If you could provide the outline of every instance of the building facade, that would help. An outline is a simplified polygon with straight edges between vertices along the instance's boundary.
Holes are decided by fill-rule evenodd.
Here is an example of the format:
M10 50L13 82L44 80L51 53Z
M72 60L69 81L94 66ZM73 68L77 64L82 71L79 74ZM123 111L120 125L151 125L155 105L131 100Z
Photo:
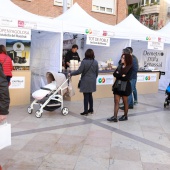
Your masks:
M141 8L140 16L139 17L139 21L143 24L151 29L156 30L158 30L165 26L170 20L170 0L138 0L138 8ZM131 4L127 4L130 5L135 5L135 3Z
M77 2L87 13L96 19L104 23L112 25L115 25L120 22L127 17L127 5L126 0L67 0L68 8L72 6L73 4ZM13 4L14 3L23 9L29 12L39 15L47 17L56 17L62 14L63 12L63 0L12 0Z

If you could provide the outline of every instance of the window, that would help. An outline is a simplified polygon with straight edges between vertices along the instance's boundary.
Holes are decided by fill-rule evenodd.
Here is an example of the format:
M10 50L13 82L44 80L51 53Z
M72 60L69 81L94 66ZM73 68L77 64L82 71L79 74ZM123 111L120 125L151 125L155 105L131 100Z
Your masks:
M54 0L54 5L59 6L63 6L63 0ZM70 7L71 7L72 3L72 0L67 0L67 6Z
M92 11L103 13L111 14L115 14L115 0L92 0Z
M141 0L141 6L144 6L152 4L159 4L160 0Z

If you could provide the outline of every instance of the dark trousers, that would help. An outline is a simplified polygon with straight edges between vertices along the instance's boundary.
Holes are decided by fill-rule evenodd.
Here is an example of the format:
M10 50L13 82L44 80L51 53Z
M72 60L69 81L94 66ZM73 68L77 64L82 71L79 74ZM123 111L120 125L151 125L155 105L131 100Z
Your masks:
M84 97L84 112L87 113L88 111L88 103L89 105L89 110L93 111L93 98L92 93L83 93Z
M6 76L6 78L9 84L11 77L12 76Z

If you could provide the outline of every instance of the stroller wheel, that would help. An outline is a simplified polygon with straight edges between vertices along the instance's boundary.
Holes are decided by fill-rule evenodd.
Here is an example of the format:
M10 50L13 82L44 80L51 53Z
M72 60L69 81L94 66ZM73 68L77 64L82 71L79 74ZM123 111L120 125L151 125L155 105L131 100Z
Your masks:
M62 113L65 117L67 115L69 111L67 107L63 107L62 112Z
M27 110L29 114L32 114L33 109L30 107L29 106Z
M36 117L39 118L42 116L42 112L39 110L37 110L35 114Z

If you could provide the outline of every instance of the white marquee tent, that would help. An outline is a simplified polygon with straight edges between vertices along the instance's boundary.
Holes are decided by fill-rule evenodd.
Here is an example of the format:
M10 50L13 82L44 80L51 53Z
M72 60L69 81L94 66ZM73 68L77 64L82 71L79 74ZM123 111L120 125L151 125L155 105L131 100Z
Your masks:
M98 30L112 31L113 27L113 26L106 24L103 23L99 21L92 17L85 11L76 3L74 5L63 14L62 14L54 19L56 21L61 21L62 23L62 28L63 32L67 32L81 34L85 34L85 30L87 29Z
M132 14L128 16L128 17L118 24L114 26L108 25L100 22L92 17L88 14L76 3L73 6L63 14L53 20L58 21L62 21L62 30L63 32L67 32L86 35L85 29L97 30L101 30L104 31L113 32L115 36L111 36L111 43L110 47L101 47L88 45L84 43L85 44L83 49L79 50L79 53L83 56L86 49L91 48L94 50L97 60L104 60L113 59L115 64L116 66L116 64L120 58L121 53L123 48L127 46L132 46L133 49L134 47L134 53L138 57L140 66L142 67L144 66L143 51L148 49L147 45L149 44L147 42L149 38L151 42L152 41L158 41L158 39L162 41L168 41L165 38L164 34L151 30L139 22ZM80 44L82 43L77 43Z
M58 21L54 23L53 19L36 15L28 12L22 9L9 0L1 0L1 4L3 4L4 5L0 5L0 28L7 27L19 28L18 25L19 20L24 22L24 24L23 28L27 29L31 29L31 47L30 66L32 74L31 79L32 77L32 91L34 91L40 87L46 82L46 78L44 76L47 70L51 70L58 71L60 67L60 56L62 53L60 46L61 43L62 45L61 29L61 25L60 21ZM6 44L6 40L4 39L0 39L0 43L2 44Z
M170 21L168 24L163 27L163 28L158 31L159 33L163 34L166 38L167 39L164 49L165 47L164 52L165 53L167 53L167 56L165 62L166 63L165 70L165 75L162 75L161 78L160 85L160 89L165 90L169 84L170 82Z

